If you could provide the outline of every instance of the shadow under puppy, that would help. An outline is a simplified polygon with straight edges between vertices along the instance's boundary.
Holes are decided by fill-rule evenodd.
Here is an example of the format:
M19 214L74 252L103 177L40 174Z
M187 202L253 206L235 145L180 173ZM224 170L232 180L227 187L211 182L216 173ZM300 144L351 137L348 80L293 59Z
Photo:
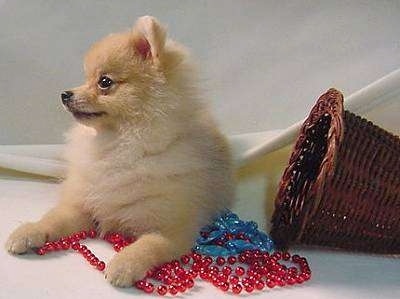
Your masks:
M226 141L220 133L201 102L194 71L187 52L182 46L166 38L166 30L152 17L147 16L139 18L131 31L110 35L93 45L85 57L84 66L86 81L83 85L62 94L62 103L78 122L68 134L68 143L65 154L69 164L67 178L62 184L60 202L37 222L23 224L11 234L6 246L9 253L20 254L41 246L48 240L54 240L74 232L91 228L96 223L101 235L111 230L138 236L138 240L115 255L106 267L106 278L114 285L124 287L131 286L132 282L142 278L148 269L178 257L190 249L201 226L207 224L214 215L229 205L233 197L233 185L230 152Z

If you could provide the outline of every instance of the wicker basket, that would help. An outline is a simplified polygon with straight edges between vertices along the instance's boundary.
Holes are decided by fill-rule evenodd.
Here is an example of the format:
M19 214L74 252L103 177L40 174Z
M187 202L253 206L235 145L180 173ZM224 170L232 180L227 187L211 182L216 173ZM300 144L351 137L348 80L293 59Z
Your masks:
M323 246L368 252L394 254L400 254L400 138L343 109L343 95L337 90L331 89L319 98L302 127L286 169L281 180L273 214L271 235L278 247L283 248L296 244Z

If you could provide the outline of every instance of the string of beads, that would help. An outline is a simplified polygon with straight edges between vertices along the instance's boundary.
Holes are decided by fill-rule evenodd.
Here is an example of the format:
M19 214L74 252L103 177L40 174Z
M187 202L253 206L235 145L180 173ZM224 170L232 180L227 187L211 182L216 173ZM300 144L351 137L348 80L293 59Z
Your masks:
M306 258L295 255L291 256L288 252L281 252L277 251L271 254L266 251L255 250L246 250L236 255L211 257L194 251L186 255L182 255L179 261L175 260L148 271L146 277L132 284L137 288L147 293L152 293L156 292L160 295L174 295L185 292L193 287L197 278L211 283L216 287L225 292L229 291L235 294L239 294L243 291L250 293L256 290L260 291L266 288L280 287L303 283L311 278L311 271ZM94 229L75 233L52 242L48 242L42 247L37 250L37 254L42 255L61 250L74 250L83 256L91 266L100 271L104 270L106 266L105 262L98 259L86 245L80 243L87 238L97 238L97 233ZM105 234L103 239L112 245L117 252L136 241L134 237L127 237L114 232ZM242 235L238 236L242 241ZM235 235L230 239L236 239Z

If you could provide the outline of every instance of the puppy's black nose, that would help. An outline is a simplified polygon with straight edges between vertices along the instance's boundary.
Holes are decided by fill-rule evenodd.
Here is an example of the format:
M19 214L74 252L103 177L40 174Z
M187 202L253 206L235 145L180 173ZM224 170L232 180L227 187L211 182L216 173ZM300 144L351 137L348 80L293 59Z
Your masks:
M65 91L61 93L61 97L62 101L63 104L67 104L68 101L70 101L73 95L73 92L69 91Z

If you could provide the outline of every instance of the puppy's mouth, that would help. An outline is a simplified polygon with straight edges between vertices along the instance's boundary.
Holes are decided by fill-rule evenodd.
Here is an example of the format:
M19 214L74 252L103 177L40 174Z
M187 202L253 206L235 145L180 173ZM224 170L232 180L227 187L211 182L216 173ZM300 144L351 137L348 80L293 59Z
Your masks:
M97 112L92 112L84 111L73 109L69 109L70 111L76 119L91 119L100 117L106 115L106 112L101 111Z

